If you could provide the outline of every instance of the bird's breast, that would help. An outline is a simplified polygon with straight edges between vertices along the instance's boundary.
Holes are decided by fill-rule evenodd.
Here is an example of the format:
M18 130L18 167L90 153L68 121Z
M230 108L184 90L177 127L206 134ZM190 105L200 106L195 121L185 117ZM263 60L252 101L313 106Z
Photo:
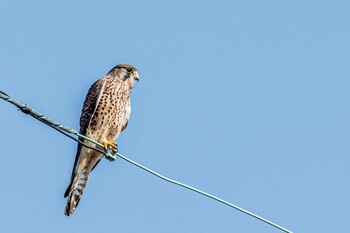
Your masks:
M103 135L108 135L108 138L113 138L113 141L117 137L126 123L130 115L130 104L129 95L130 91L125 86L117 83L112 84L107 86L101 100L102 101L99 105L99 109L96 113L98 116L97 124L97 128L101 129Z

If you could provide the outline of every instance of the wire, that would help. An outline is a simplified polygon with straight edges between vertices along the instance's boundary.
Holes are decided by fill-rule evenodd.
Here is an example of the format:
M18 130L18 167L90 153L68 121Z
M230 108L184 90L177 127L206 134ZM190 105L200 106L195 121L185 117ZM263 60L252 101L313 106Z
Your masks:
M90 139L85 136L80 134L76 131L75 130L68 127L64 126L57 122L44 116L44 115L35 110L27 104L23 104L17 101L12 99L9 95L4 92L0 90L0 98L1 98L13 104L19 108L22 112L33 117L43 123L63 134L68 137L88 148L96 151L105 155L107 154L103 151L97 148L93 147L74 137L69 134L73 134L79 136L79 138L84 138L100 146L102 145Z
M89 138L84 135L79 134L78 132L71 128L64 126L57 122L51 119L46 117L42 114L33 109L29 106L21 103L15 100L11 99L11 97L4 92L0 90L0 97L6 101L11 103L18 107L22 112L33 117L38 120L77 142L84 146L88 148L99 152L103 154L110 160L115 160L108 157L108 153L99 149L86 144L80 139L82 138L91 142L103 148L102 144L93 140ZM222 199L188 185L182 183L172 179L166 177L126 157L116 152L115 155L136 166L164 180L177 185L193 191L208 197L231 207L255 218L283 231L289 233L293 232L270 221L255 214ZM73 134L79 136L79 140L72 136L69 134Z
M44 121L42 121L40 120L40 121L56 130L61 133L70 138L79 143L85 147L89 148L90 149L94 150L105 155L106 157L106 153L105 152L101 150L91 146L76 138L70 135L64 131L55 126L51 125L48 123ZM40 119L36 118L37 119L39 120Z
M172 183L183 187L201 194L215 200L227 205L238 210L255 218L271 225L279 229L288 233L292 233L292 232L270 221L255 214L228 202L215 196L200 190L193 187L171 179L164 176L136 162L122 155L117 153L117 156L138 167L162 179Z

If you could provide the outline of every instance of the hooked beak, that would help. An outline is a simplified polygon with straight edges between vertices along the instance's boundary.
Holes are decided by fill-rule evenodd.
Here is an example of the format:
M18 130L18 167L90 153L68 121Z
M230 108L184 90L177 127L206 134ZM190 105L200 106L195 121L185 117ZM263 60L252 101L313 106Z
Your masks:
M133 74L134 79L135 81L139 81L139 76L137 71L136 70Z

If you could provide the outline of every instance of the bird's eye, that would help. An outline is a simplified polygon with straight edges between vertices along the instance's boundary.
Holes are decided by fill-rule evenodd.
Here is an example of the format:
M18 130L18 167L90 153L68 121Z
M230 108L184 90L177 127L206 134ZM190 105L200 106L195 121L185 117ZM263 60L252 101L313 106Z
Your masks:
M126 67L127 72L130 72L128 73L132 72L132 70L129 66L127 69Z

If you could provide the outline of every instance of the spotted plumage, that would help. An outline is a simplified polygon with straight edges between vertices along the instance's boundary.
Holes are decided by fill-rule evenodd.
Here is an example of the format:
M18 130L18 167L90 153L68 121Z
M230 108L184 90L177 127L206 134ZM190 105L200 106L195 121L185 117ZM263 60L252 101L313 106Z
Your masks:
M88 137L105 145L113 145L113 143L122 131L125 130L129 120L131 111L130 98L130 93L135 81L139 80L137 68L124 64L119 64L111 70L102 78L94 83L90 88L85 99L80 120L80 133ZM68 197L65 209L65 215L70 216L73 214L79 202L85 187L89 174L103 157L103 155L91 149L83 147L79 143L74 164L70 183L66 191L64 196ZM85 143L95 147L97 146L87 141ZM81 138L79 140L85 140Z

